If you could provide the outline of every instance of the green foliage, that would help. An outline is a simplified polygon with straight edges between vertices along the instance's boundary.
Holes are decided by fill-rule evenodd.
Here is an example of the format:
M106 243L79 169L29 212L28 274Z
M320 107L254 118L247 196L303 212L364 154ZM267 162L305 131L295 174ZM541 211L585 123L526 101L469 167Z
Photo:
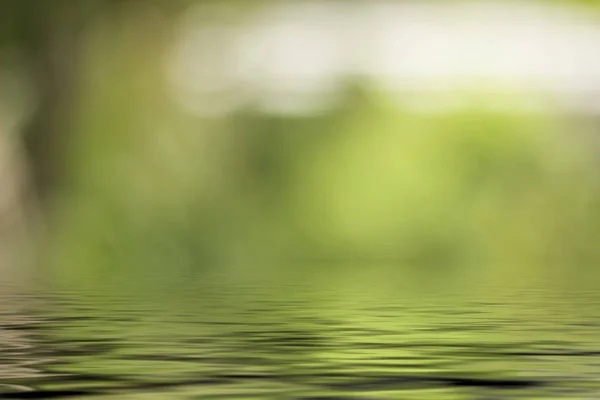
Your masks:
M203 118L183 114L171 101L163 75L165 52L169 45L162 24L151 16L129 24L127 19L91 27L86 33L76 125L78 134L71 162L71 192L65 200L61 224L51 251L58 275L82 283L93 274L116 280L125 273L151 277L153 270L186 280L218 271L238 276L280 273L289 265L300 262L304 271L322 269L323 263L353 265L391 264L398 270L425 272L469 272L514 277L525 271L532 275L569 271L595 265L600 255L595 248L600 194L596 173L591 166L590 157L555 116L526 110L526 96L480 91L464 94L465 106L449 113L423 114L400 108L393 99L366 84L350 82L339 107L321 115L298 117L262 114L251 109L222 118Z
M186 279L213 271L229 271L241 275L250 269L252 275L280 273L295 260L356 264L392 263L397 269L429 274L433 271L500 275L509 279L524 272L538 277L558 271L574 271L597 262L599 253L595 250L598 192L596 175L588 163L591 156L576 146L574 138L565 136L559 121L547 115L496 110L481 106L435 115L423 115L397 109L384 95L369 91L347 98L347 103L328 115L317 117L280 117L248 113L222 121L193 120L178 133L137 134L129 118L115 119L105 115L89 120L90 134L102 126L93 121L111 121L115 144L84 146L82 154L98 154L80 161L81 186L73 201L80 209L67 211L60 261L72 268L68 275L93 271L113 277L134 272L167 271L172 276ZM507 100L483 94L477 104L488 105ZM107 113L110 108L94 102L93 113ZM108 92L107 104L112 104L113 95ZM126 115L122 109L114 107L116 113Z

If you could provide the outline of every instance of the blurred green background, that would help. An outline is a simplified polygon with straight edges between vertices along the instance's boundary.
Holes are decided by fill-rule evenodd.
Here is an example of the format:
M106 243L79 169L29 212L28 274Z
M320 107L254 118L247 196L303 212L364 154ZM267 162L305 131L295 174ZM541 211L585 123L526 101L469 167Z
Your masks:
M594 50L600 29L593 2L498 3L478 2L343 2L243 1L5 0L0 18L0 127L7 156L6 194L11 200L6 215L24 214L19 224L28 227L20 253L35 254L35 267L29 275L78 288L105 284L138 287L193 285L213 280L304 279L328 286L355 281L393 289L394 280L414 279L419 285L486 282L501 283L543 282L557 287L590 284L599 275L600 191L595 100ZM6 266L6 277L26 268ZM393 27L374 32L374 25Z

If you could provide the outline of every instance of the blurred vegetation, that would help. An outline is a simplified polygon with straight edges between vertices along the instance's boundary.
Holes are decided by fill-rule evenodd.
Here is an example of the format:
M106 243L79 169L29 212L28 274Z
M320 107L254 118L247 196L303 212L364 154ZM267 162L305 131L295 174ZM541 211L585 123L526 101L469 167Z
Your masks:
M594 273L600 256L596 246L600 216L597 156L556 109L544 113L523 111L527 96L510 96L482 90L471 93L472 99L460 110L426 115L405 110L366 80L349 79L337 107L314 115L284 115L259 111L252 102L228 116L203 117L183 112L171 96L163 65L176 37L177 14L186 8L187 2L69 1L38 2L18 0L5 2L0 39L21 60L36 94L37 107L22 132L30 156L35 186L44 203L47 195L60 201L52 206L51 233L44 255L45 270L76 285L98 284L99 280L118 281L131 274L139 280L172 277L176 282L201 280L213 273L239 277L290 274L297 270L308 276L330 267L343 275L385 264L398 271L434 278L475 276L496 281L551 277L557 282Z

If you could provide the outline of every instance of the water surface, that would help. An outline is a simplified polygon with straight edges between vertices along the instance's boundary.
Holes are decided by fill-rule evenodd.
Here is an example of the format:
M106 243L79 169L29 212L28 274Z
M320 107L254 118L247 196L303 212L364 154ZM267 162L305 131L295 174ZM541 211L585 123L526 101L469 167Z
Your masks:
M333 290L316 292L310 287L275 288L266 283L249 286L226 286L182 293L171 301L159 295L143 297L108 291L28 291L3 290L0 311L0 398L13 399L87 398L110 399L437 399L600 399L600 315L595 293L581 293L568 297L532 290L502 295L490 289L484 297L441 296L434 298L360 296L356 298Z

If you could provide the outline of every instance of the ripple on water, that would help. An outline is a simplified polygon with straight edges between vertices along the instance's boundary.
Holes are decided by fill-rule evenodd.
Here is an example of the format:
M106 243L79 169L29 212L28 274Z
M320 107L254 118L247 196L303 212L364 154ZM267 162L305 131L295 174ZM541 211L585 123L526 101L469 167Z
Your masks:
M591 306L587 314L558 313L566 308L555 299L532 303L494 300L446 304L422 304L401 300L387 302L375 301L346 308L324 299L284 299L261 289L245 290L243 303L233 301L235 290L224 296L196 296L170 306L99 293L53 293L49 296L16 296L4 300L0 323L0 396L9 399L65 398L156 399L253 399L277 398L290 399L467 399L484 400L517 398L546 399L600 398L600 336L597 331L600 319Z

